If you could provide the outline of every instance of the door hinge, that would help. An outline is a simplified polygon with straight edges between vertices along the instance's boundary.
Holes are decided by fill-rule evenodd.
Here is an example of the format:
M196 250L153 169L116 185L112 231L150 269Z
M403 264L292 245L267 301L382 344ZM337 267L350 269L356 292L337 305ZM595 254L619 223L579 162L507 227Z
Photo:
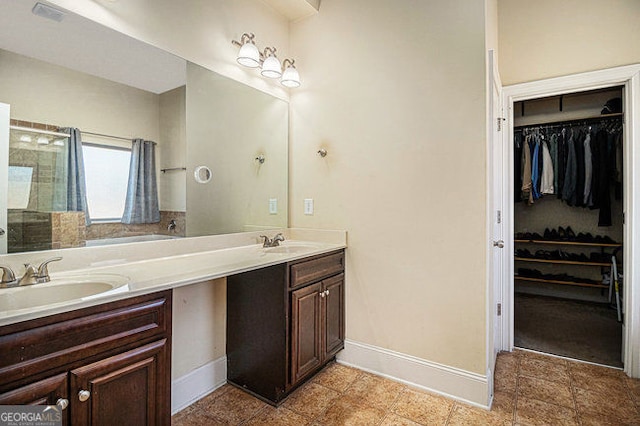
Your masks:
M505 119L507 118L499 117L496 119L497 123L497 131L501 131L502 129L502 123L507 120Z
M502 303L498 303L497 306L497 316L501 316L502 311L501 304Z
M501 222L501 210L497 210L496 218L497 222L497 224L500 224Z

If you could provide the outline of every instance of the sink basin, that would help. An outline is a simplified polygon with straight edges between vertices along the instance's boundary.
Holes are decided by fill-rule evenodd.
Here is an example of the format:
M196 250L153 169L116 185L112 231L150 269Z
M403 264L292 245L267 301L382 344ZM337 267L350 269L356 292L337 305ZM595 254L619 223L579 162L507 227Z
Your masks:
M312 251L317 249L322 246L316 244L308 243L294 243L292 242L288 243L286 242L279 246L267 248L264 249L266 253L287 254L298 254Z
M30 308L74 300L86 300L108 294L128 291L128 277L112 274L97 274L95 275L69 276L56 278L52 277L51 282L27 286L4 289L0 289L0 311L6 311Z

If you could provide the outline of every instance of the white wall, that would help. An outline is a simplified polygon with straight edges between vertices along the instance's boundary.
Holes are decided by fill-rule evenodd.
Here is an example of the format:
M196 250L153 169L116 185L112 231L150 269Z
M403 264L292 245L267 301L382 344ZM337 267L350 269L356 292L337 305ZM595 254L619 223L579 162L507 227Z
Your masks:
M499 20L500 70L503 84L508 85L523 82L636 63L640 62L640 50L636 41L640 39L640 2L636 0L612 0L608 1L594 0L498 0L499 10Z
M128 137L141 137L157 141L159 134L159 102L158 95L89 75L6 51L0 49L0 102L11 104L11 118L54 125L76 127L86 131Z
M349 231L347 270L347 338L471 372L485 374L485 293L486 289L485 186L485 3L460 0L443 2L367 0L323 0L319 14L291 26L291 46L295 57L305 66L303 86L291 94L290 199L290 226L341 229ZM303 215L303 198L315 199L315 215ZM324 160L315 153L322 146L329 151Z
M158 163L160 169L185 167L187 146L186 137L186 87L182 86L159 95L159 115L160 153ZM168 211L186 211L186 171L175 170L164 173L160 172L158 176L160 209Z

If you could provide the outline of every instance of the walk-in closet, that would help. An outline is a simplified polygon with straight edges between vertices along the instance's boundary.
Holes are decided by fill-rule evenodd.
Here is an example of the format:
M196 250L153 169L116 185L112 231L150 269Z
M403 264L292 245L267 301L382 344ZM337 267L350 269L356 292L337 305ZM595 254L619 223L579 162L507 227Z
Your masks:
M616 87L528 100L514 103L514 275L514 346L622 368L624 278L622 273L623 221L623 87Z

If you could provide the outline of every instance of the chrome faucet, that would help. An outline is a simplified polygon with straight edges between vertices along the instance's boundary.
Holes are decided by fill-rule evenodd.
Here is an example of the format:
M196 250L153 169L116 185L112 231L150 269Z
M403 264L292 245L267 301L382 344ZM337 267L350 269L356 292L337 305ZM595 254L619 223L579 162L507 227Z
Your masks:
M282 233L279 233L272 238L274 239L271 239L263 234L259 237L264 239L263 244L263 248L275 247L279 246L279 243L285 241L285 239Z
M45 260L38 268L28 263L25 264L25 271L23 275L20 279L16 279L15 275L9 267L0 267L3 272L1 281L0 282L0 288L6 288L18 286L24 286L42 283L49 282L50 278L48 270L48 264L52 262L62 260L62 257L56 257Z
M169 231L175 231L177 224L175 220L173 219L171 219L168 224L167 229Z

